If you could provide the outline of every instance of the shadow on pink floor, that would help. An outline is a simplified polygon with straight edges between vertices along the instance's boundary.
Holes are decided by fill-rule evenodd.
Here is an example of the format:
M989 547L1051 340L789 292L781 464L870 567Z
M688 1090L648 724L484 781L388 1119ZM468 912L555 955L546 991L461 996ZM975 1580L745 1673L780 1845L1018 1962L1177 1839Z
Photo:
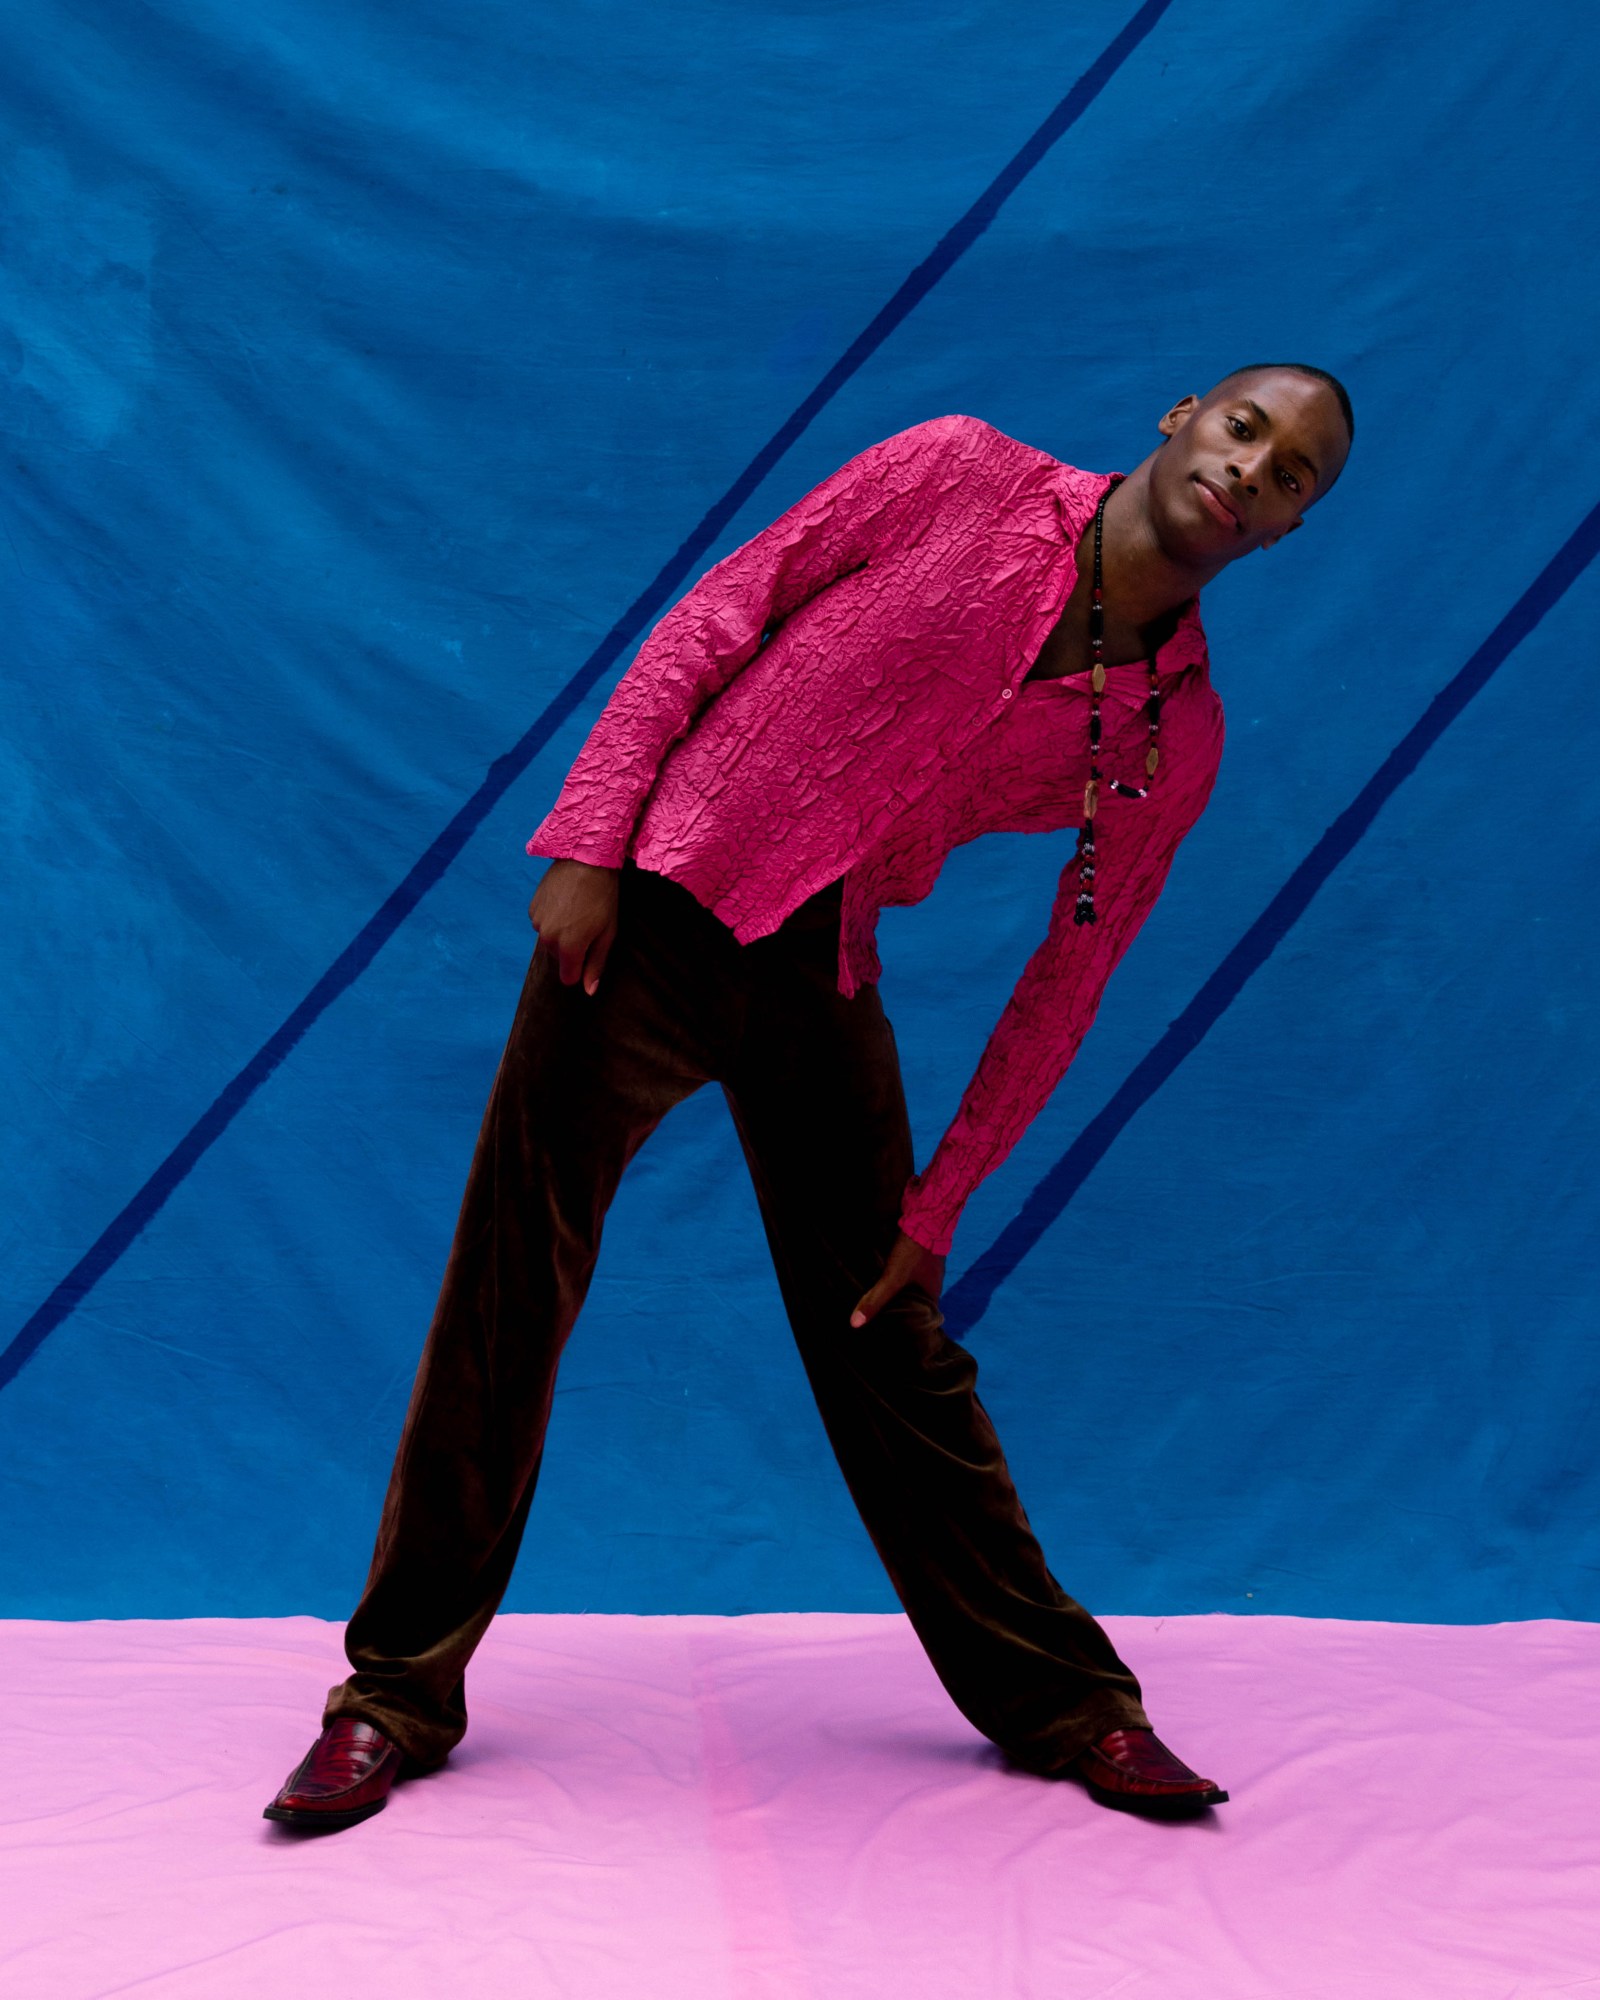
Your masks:
M1466 1628L1216 1616L1106 1621L1143 1680L1156 1727L1186 1759L1232 1789L1233 1802L1198 1824L1157 1826L1098 1809L1079 1788L1010 1772L952 1709L901 1618L794 1613L740 1618L502 1617L469 1676L473 1730L443 1772L398 1787L386 1812L344 1834L309 1842L262 1822L259 1812L314 1735L324 1689L343 1674L339 1628L312 1619L0 1624L6 1679L0 1988L8 2000L102 2000L109 1995L432 2000L1109 2000L1505 2000L1600 1993L1600 1627L1551 1622Z

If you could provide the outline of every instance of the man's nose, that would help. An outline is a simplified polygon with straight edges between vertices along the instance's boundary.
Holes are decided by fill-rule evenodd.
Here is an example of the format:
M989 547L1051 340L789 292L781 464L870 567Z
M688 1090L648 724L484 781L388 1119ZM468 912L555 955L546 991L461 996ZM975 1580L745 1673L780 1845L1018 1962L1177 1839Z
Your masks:
M1259 495L1258 469L1255 463L1251 462L1247 470L1238 459L1229 463L1227 469L1230 475L1253 496Z

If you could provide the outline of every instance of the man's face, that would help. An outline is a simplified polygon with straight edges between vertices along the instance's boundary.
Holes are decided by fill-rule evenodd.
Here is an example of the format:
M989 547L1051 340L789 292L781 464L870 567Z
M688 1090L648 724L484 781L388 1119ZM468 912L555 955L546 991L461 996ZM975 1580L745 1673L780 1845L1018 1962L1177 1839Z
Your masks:
M1343 465L1350 443L1336 396L1321 380L1286 370L1267 370L1227 378L1203 398L1187 396L1161 419L1159 427L1167 439L1151 461L1150 488L1153 518L1162 547L1177 561L1213 569L1274 542L1301 525L1305 511L1327 491Z

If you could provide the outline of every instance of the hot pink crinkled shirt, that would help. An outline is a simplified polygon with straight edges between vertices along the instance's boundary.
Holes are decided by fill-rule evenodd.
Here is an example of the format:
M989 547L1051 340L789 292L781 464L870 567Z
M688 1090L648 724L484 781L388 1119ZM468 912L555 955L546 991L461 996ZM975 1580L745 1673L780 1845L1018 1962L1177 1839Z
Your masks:
M1078 825L1087 767L1088 670L1049 682L1024 680L1074 585L1076 543L1110 477L1077 470L968 416L946 416L917 425L864 451L709 571L663 616L614 690L527 852L617 867L628 857L681 883L746 942L774 931L808 895L844 875L838 986L848 996L880 974L874 939L879 908L923 899L952 847L991 830L1034 831ZM1107 979L1156 901L1179 843L1205 807L1219 766L1224 728L1195 601L1159 653L1162 767L1145 800L1101 796L1095 925L1074 925L1077 859L1063 868L1046 936L1029 960L931 1162L908 1183L900 1224L908 1236L942 1254L973 1188L1004 1159L1064 1074L1093 1018ZM1135 663L1107 669L1101 770L1131 783L1144 783L1146 666Z

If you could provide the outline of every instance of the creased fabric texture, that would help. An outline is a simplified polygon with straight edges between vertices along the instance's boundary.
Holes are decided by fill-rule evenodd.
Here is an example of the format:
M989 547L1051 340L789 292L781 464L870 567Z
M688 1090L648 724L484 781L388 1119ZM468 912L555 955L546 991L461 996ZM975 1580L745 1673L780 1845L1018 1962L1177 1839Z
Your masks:
M770 933L799 902L842 873L845 883L838 977L845 995L880 975L874 935L879 908L926 897L952 847L988 831L1044 831L1078 824L1087 771L1088 672L1032 683L1025 678L1073 587L1076 544L1111 476L1074 469L974 418L952 414L915 426L865 450L703 576L656 626L596 721L554 806L526 844L530 853L617 867L627 857L684 885L744 942ZM1102 799L1097 925L1072 924L1078 864L1064 867L1047 927L927 1168L909 1179L900 1227L931 1250L947 1251L971 1190L1004 1159L1064 1074L1093 1019L1107 980L1159 896L1178 846L1210 798L1224 734L1196 600L1158 654L1164 767L1146 800ZM1136 663L1108 669L1102 769L1143 783L1145 668Z
M0 1981L6 2000L323 2000L882 2000L1339 2000L1591 2000L1600 1944L1600 1626L1554 1621L1474 1627L1216 1616L1109 1619L1117 1645L1138 1661L1161 1734L1233 1794L1211 1824L1162 1828L1098 1808L1074 1785L1017 1774L955 1713L902 1617L819 1613L751 1616L504 1616L488 1635L476 1668L474 1737L439 1775L400 1784L377 1819L330 1840L300 1841L261 1821L260 1809L304 1751L340 1645L339 1627L309 1618L0 1624L7 1688L0 1846L6 1891Z

